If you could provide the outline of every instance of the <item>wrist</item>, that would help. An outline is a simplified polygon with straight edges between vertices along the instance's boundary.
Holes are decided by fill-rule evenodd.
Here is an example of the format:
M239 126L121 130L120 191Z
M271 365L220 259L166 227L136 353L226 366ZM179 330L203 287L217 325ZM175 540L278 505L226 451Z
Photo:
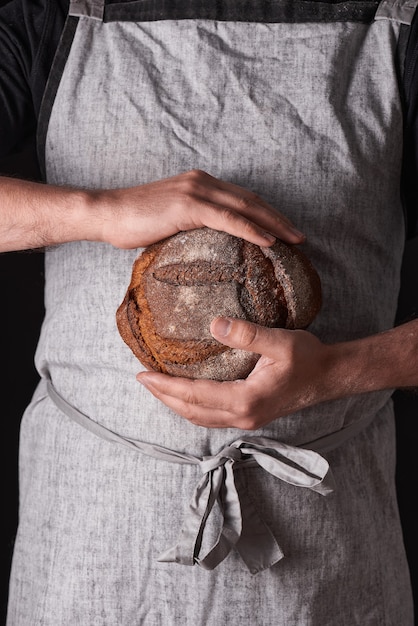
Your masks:
M98 197L100 192L93 190L71 189L67 189L65 199L63 203L63 210L59 212L62 221L61 242L79 241L84 240L89 241L104 242L103 229L103 224L105 220L103 206Z
M1 208L0 233L0 250L4 252L8 251L41 248L78 240L88 240L99 241L101 236L101 223L100 216L93 201L93 192L3 177L0 180L0 200Z
M43 212L43 218L42 227L44 235L45 245L56 245L76 241L102 241L102 219L99 206L95 200L96 192L82 189L44 185Z
M328 392L332 399L345 397L369 392L384 388L385 383L382 375L377 376L373 358L374 346L370 344L370 337L364 339L338 343L333 345L327 346L326 371L326 376Z

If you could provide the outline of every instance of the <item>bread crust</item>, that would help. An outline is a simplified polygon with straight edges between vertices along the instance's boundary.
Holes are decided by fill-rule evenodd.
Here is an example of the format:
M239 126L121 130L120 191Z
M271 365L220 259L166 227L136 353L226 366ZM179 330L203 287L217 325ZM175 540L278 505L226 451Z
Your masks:
M124 299L116 313L117 327L122 338L140 362L148 369L191 378L208 378L218 380L233 380L247 377L259 358L258 354L230 348L216 341L209 332L210 323L216 316L226 316L244 319L266 326L292 329L305 328L313 321L321 307L321 288L319 276L306 256L297 248L278 241L271 247L263 248L227 234L207 228L202 228L177 234L154 244L143 250L133 264L131 280Z

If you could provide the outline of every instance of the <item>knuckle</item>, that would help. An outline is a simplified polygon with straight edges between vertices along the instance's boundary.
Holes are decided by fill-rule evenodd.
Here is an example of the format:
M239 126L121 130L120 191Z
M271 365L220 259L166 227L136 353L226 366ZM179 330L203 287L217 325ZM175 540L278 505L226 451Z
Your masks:
M220 206L211 205L206 208L211 214L214 222L214 224L216 220L217 228L221 229L225 229L227 233L228 231L236 225L237 221L237 216L236 212L229 208Z
M206 173L201 169L199 168L194 168L190 170L189 171L188 173L191 178L199 177L199 179L201 175Z
M240 401L238 405L237 405L235 409L235 413L241 423L242 422L246 420L248 416L248 405L245 401Z
M288 341L283 342L282 349L282 355L284 359L287 363L292 363L296 360L298 351L297 346L294 340L296 338L293 334L296 331L290 331L293 333L288 337Z
M202 187L205 183L205 179L209 176L203 171L198 169L193 169L183 174L178 180L179 191L182 196L191 197L197 196Z
M246 348L250 348L255 343L257 339L258 333L256 326L250 323L246 323L244 324L240 324L239 331L239 341L242 346Z
M236 413L241 420L248 421L251 417L253 413L255 404L253 399L245 397L240 399L237 405L236 409Z
M178 183L178 189L179 195L182 201L185 198L196 195L198 187L198 183L191 179L187 178L182 178Z
M246 422L246 424L243 428L244 430L253 431L257 430L259 426L257 421L256 418L252 417L253 418L249 418Z
M248 211L253 206L254 202L249 196L240 196L238 200L238 207L244 212Z
M214 210L217 214L220 219L226 224L230 223L235 220L235 216L234 212L230 209L225 207L219 208L215 207Z
M198 424L198 419L196 413L196 404L187 404L183 403L179 412L182 416L190 422L194 424Z
M252 388L242 393L236 403L235 409L236 421L237 419L236 425L243 430L250 431L258 430L260 423L260 413L262 404L260 394L256 389Z
M254 416L247 416L243 417L240 417L237 421L237 422L236 426L242 430L249 431L253 431L257 430L259 426L257 418Z
M256 193L252 191L249 191L248 194L248 201L251 205L258 204L263 202L262 198Z
M242 226L241 226L244 232L249 235L255 231L257 229L253 222L244 218L243 218L242 222Z
M189 422L195 425L200 425L200 424L195 414L189 410L182 415L189 421Z
M192 390L186 390L183 395L182 399L185 404L193 410L193 407L197 406L198 402L196 397Z
M208 174L202 170L197 168L189 171L184 175L187 180L199 182L203 180L208 177Z

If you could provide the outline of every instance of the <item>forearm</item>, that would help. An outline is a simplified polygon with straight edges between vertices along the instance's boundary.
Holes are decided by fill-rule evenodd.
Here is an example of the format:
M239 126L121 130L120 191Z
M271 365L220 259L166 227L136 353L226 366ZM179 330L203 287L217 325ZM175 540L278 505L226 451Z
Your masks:
M62 243L84 239L95 240L99 239L100 227L100 222L96 213L91 192L30 182L12 178L0 177L0 198L1 216L0 223L0 252L41 248Z
M328 371L328 383L335 388L335 396L340 397L384 389L407 388L418 387L418 319L384 332L354 341L332 345L327 348Z

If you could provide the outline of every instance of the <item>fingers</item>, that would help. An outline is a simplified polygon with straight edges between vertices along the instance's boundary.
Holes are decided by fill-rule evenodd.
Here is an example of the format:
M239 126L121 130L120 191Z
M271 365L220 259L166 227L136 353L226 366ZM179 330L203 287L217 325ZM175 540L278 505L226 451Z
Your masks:
M257 367L247 379L223 382L208 380L195 380L169 376L155 372L141 372L136 379L145 386L153 395L178 414L184 417L194 424L210 428L238 428L244 430L254 430L272 421L276 416L276 400L272 401L272 406L268 406L268 396L266 401L266 389L272 390L274 386L273 376L275 351L276 353L279 329L264 328L255 324L231 318L217 318L212 322L211 331L214 337L226 345L258 353L271 358L263 358L266 365L263 372ZM286 334L290 331L282 331Z
M146 372L141 372L137 377L138 381L146 387L152 394L175 412L194 424L208 428L238 428L244 430L253 430L263 425L263 420L253 412L253 407L257 406L257 397L249 388L244 393L244 382L247 389L251 386L248 382L242 381L220 382L208 380L194 380L172 377L162 374ZM266 417L265 424L272 419ZM249 395L253 398L248 401Z
M206 204L206 212L201 215L202 225L207 226L216 230L221 230L237 237L239 237L257 245L267 247L273 244L278 238L289 244L301 244L306 237L292 226L287 224L280 218L279 214L266 216L260 212L260 205L252 201L243 201L239 198L235 198L235 206L226 209L224 205ZM247 210L247 216L242 209L244 205ZM257 222L263 224L260 227ZM238 211L238 208L242 210L242 212Z
M235 381L227 383L205 379L193 379L177 377L150 371L145 371L137 374L137 380L146 386L157 397L181 397L184 402L197 408L202 407L209 407L221 410L229 411L230 401L225 393L226 387L235 386Z
M279 234L274 234L265 230L241 214L237 213L231 209L227 209L218 205L210 205L206 203L205 212L199 215L200 221L199 226L206 226L215 230L222 231L234 236L244 239L258 246L267 247L271 245L275 242L277 237L281 238ZM299 243L299 241L289 241L289 237L286 233L286 229L283 228L283 237L287 239L287 243ZM276 231L281 229L275 229Z
M233 195L235 199L234 208L237 210L241 209L248 218L258 220L260 224L264 226L265 230L274 234L281 239L290 243L301 243L305 238L304 234L296 228L289 218L283 215L255 193L232 183L224 181L219 181L219 187L226 192Z
M261 355L254 369L245 380L240 380L221 382L203 379L193 380L168 376L157 372L142 372L136 377L153 395L178 414L195 424L209 428L238 428L242 430L255 430L285 415L289 415L314 404L335 398L335 378L331 374L335 362L327 346L309 332L302 330L269 329L241 320L226 318L216 318L211 325L212 335L226 345L251 351Z
M288 243L296 244L301 242L306 238L289 220L256 194L235 184L217 179L202 171L196 170L185 174L182 183L190 186L187 190L191 197L200 198L204 207L200 206L198 215L199 225L203 225L241 237L258 245L271 245L277 237Z
M253 323L242 320L232 318L218 317L213 320L210 328L212 336L223 344L227 346L261 354L267 357L273 358L277 357L278 347L277 347L280 342L280 348L283 352L290 338L289 331L282 329L273 329L257 325Z

